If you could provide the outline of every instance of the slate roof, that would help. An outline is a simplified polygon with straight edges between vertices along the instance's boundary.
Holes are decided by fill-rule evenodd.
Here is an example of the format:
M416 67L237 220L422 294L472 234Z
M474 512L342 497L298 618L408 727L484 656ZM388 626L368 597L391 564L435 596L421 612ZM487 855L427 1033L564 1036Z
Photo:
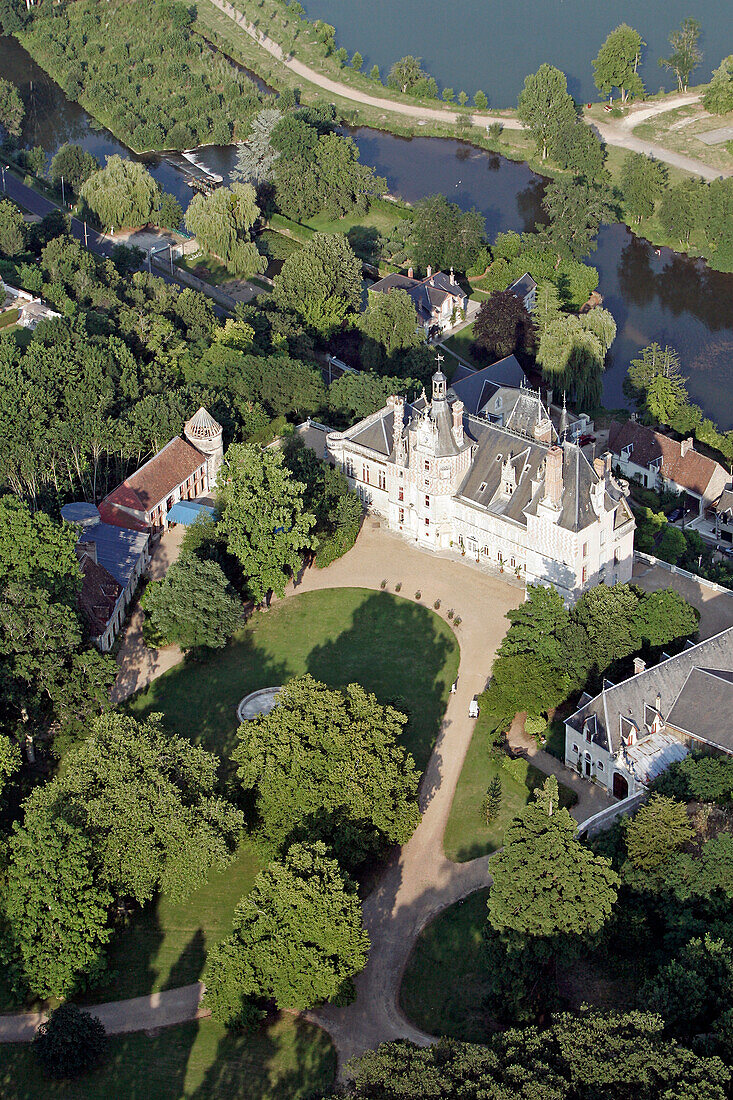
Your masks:
M540 397L533 391L520 391L515 401L510 413L505 422L507 427L518 433L534 438L534 430L538 424L549 420L549 416Z
M455 371L448 392L448 398L455 397L462 401L467 412L477 414L499 387L520 388L526 381L526 376L520 364L513 354L478 371L473 371L459 364Z
M82 575L82 586L78 596L78 605L93 638L103 634L113 613L122 588L116 580L103 565L99 564L86 554L82 552L80 563Z
M390 274L371 285L368 291L386 293L396 288L406 289L414 304L419 318L424 322L431 319L435 310L440 310L447 298L454 298L462 301L465 295L460 285L451 283L450 276L439 271L421 280L395 273Z
M709 668L694 667L690 672L667 718L667 724L681 731L727 749L733 753L733 727L729 718L733 713L733 673Z
M633 721L643 738L644 732L645 703L653 708L659 694L661 719L680 728L680 721L696 727L685 731L705 739L715 729L717 743L733 749L733 732L725 703L728 699L728 685L733 686L733 626L717 635L685 650L616 685L607 687L573 714L566 722L582 735L585 719L595 721L596 732L591 740L615 754L621 749L620 726L621 717ZM690 683L690 693L683 698L682 693L693 669L714 670L715 682L712 692L708 683L706 699L701 698L700 684L704 682L695 676ZM673 724L670 720L679 700L680 705ZM713 707L717 715L718 724L715 728ZM694 711L699 710L699 725Z
M632 444L630 461L642 467L647 467L655 460L661 458L661 471L664 477L700 496L706 496L712 481L719 481L722 488L729 476L721 465L691 448L683 456L681 443L634 421L620 423L615 421L611 424L609 435L609 448L613 454L620 456L624 448Z
M150 512L181 484L206 463L206 457L192 445L180 437L175 437L154 456L107 496L104 502L146 512Z
M523 301L528 294L537 287L537 283L529 273L526 273L509 286L508 290L512 292Z
M714 506L715 511L720 515L733 514L733 490L726 489L723 492L715 503Z
M92 542L96 543L97 560L124 589L127 585L138 563L148 544L149 536L147 532L140 532L101 522L83 529L79 540L80 544Z

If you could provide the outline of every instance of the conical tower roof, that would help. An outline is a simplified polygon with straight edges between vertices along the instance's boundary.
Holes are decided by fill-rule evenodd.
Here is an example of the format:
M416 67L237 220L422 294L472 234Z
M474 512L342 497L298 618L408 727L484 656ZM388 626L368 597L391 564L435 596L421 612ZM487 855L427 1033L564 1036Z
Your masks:
M201 440L210 440L215 438L222 430L221 426L204 407L200 407L194 415L184 426L184 432L188 438Z

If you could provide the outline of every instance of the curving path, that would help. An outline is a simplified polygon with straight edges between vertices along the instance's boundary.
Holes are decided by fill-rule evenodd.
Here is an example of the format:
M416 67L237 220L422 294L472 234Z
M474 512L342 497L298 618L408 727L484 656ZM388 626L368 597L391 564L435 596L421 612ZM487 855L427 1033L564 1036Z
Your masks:
M458 864L445 858L442 841L454 793L475 724L467 717L469 700L484 689L496 650L506 630L505 612L523 601L523 588L510 585L504 578L465 564L457 554L437 555L422 551L381 529L378 521L368 518L353 550L324 571L309 569L291 593L338 587L379 588L384 578L391 592L398 581L408 599L419 587L425 607L440 599L444 610L452 606L463 621L457 629L460 657L457 692L451 698L419 792L423 819L408 844L393 853L379 884L364 902L364 920L372 942L367 968L356 979L357 999L345 1009L327 1006L307 1015L326 1029L334 1040L342 1068L348 1059L387 1040L403 1037L425 1046L435 1040L409 1022L397 1006L401 976L419 932L436 914L489 883L489 856ZM201 984L92 1008L111 1033L161 1027L206 1014L200 1007ZM606 797L531 744L527 747L535 766L577 789L580 801L572 812L582 821L608 804ZM0 1041L29 1041L42 1018L41 1014L0 1015ZM419 646L420 638L407 638L405 646Z
M432 108L374 96L327 77L293 57L286 55L280 45L248 21L244 14L226 0L209 0L262 48L296 75L333 95L383 111L397 113L411 118L456 124L461 113L445 108ZM618 123L604 122L592 123L606 143L653 156L659 160L709 180L733 172L716 169L695 158L676 153L661 146L636 137L629 131L635 126L651 117L699 100L700 96L694 93L685 93L638 110L632 109L631 113ZM524 126L516 117L471 111L474 124L482 128L493 122L500 122L506 129L521 130Z

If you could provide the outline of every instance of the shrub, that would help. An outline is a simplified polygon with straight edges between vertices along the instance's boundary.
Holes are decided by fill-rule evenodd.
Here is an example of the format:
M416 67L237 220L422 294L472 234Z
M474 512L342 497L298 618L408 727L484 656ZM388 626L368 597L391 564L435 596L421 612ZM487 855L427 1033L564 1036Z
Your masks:
M459 626L462 621L461 617L459 616L455 616L453 621L455 626Z
M395 586L395 592L400 592L402 587L402 586L401 582L397 582Z
M447 611L447 615L448 619L452 620L454 616L454 612L452 608Z
M489 137L494 140L498 139L503 131L503 124L500 122L494 122L489 125L488 130Z
M33 1050L45 1073L50 1077L57 1079L75 1078L93 1069L100 1064L106 1055L108 1047L106 1032L100 1020L73 1004L63 1004L52 1013L47 1022L41 1025L33 1041Z
M434 602L433 606L436 611L440 609L441 603L440 599L436 599Z
M500 775L495 775L487 789L482 805L482 817L488 826L493 821L494 821L500 812L502 800L502 787Z
M386 587L387 583L386 579L383 579L380 583L380 589L384 590Z
M415 598L416 600L420 600L421 598L421 590L417 590L415 593Z

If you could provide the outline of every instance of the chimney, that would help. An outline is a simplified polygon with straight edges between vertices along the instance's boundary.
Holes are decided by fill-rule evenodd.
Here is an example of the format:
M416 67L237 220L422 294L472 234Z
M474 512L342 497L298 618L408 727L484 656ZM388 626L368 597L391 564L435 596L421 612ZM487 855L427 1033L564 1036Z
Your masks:
M463 426L464 403L457 399L451 406L453 425L453 436L458 447L462 446L464 441Z
M685 457L689 451L693 449L693 437L689 437L681 442L680 447L680 453L681 457Z
M657 693L655 700L655 708L661 716L661 706L662 702L660 693Z
M454 275L454 271L453 266L451 266L450 271L450 282L452 286L456 286L457 284Z
M86 556L92 561L96 563L98 562L97 550L97 543L93 540L89 540L85 541L78 541L76 548L77 556L80 561Z
M552 423L549 419L540 419L535 423L534 430L534 437L539 442L548 445L552 443Z
M610 451L606 451L602 456L605 464L605 473L607 478L610 478L612 470L612 455Z
M429 279L432 275L432 266L428 264L427 269L427 276Z
M546 403L548 411L551 409L553 397L553 390L549 387L546 392Z
M543 499L545 503L556 509L560 509L563 490L563 449L558 446L552 446L547 453L545 463L545 494Z
M634 675L637 675L645 671L646 667L645 661L638 656L634 658Z
M605 480L605 476L606 470L604 458L599 456L593 459L593 466L597 475L600 480Z
M414 275L413 267L412 266L408 268L408 278L413 279Z
M393 447L395 455L399 454L402 442L402 435L404 424L404 411L405 405L404 398L400 396L394 395L388 398L387 406L392 408L394 412L393 427Z

